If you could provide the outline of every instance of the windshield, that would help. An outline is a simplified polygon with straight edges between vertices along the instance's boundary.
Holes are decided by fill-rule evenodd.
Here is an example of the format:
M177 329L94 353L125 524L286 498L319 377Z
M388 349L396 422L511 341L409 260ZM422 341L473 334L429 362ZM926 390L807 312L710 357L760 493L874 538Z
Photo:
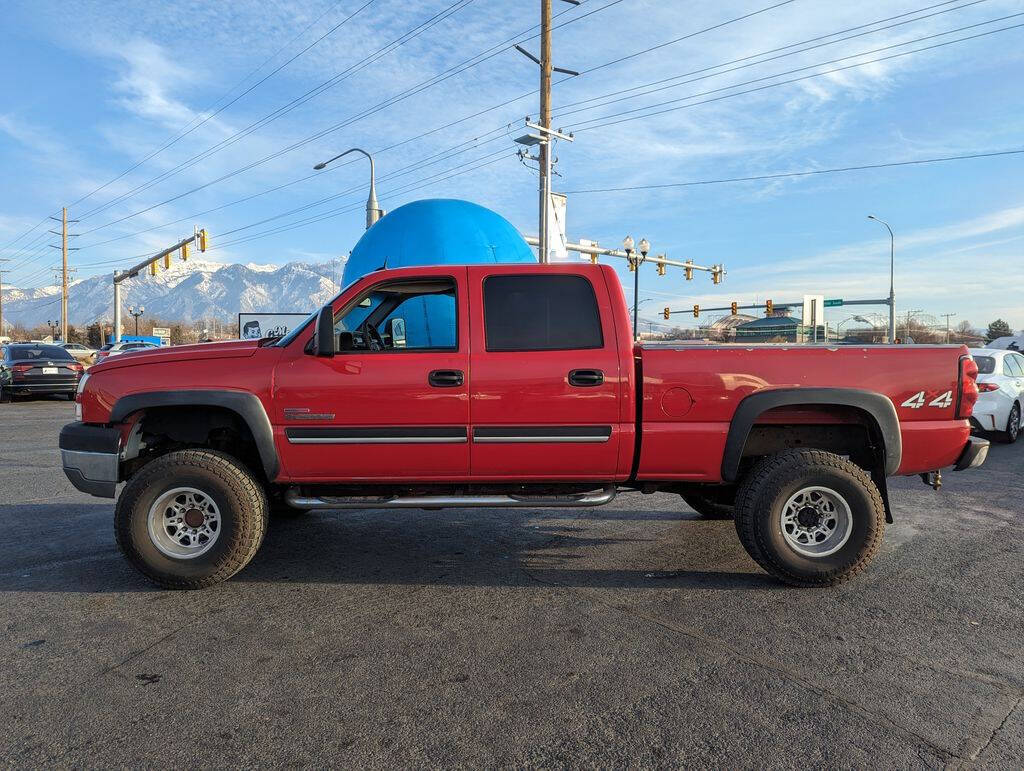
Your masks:
M301 322L294 327L288 334L283 337L275 339L268 345L284 347L288 345L315 319L319 312L319 308L308 316Z
M992 374L995 369L995 361L994 357L988 356L975 356L974 359L977 365L979 374Z
M26 361L47 359L48 360L68 360L72 358L70 354L62 348L50 345L41 345L39 346L11 347L11 359L17 361Z

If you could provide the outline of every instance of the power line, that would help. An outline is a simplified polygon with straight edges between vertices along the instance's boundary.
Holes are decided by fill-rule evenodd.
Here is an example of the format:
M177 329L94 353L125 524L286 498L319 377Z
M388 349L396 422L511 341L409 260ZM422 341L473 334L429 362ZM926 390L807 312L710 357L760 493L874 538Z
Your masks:
M561 108L575 107L605 99L601 104L562 112L560 118L583 111L674 88L701 80L756 66L809 51L906 25L982 3L990 0L972 0L961 5L908 19L903 18L942 6L946 6L961 0L946 0L941 3L895 16L852 27L732 60L642 84L565 104ZM875 28L824 42L819 41L867 28ZM808 44L819 43L798 50L780 53L776 56L769 55ZM699 74L700 77L669 85L660 85ZM886 26L876 26L895 19L905 19ZM742 62L748 63L729 69L721 69ZM641 91L627 96L620 96L632 91Z
M782 81L701 101L638 115L636 113L722 91L808 69L909 44L1024 15L1023 12L1003 17L889 46L796 69L679 98L619 112L584 121L574 126L573 130L578 132L601 128L633 120L650 117L785 85L918 53L1018 28L1024 24L1017 24L911 50ZM596 124L587 126L587 122Z
M537 36L521 37L536 27L535 25L529 29L426 80L378 104L344 120L249 164L163 201L111 221L85 232L90 233L136 216L201 190L256 167L371 115L419 93L484 62L513 47L514 42L524 42ZM623 0L610 0L600 7L555 26L555 29L575 22L623 2ZM569 12L570 8L557 15Z
M581 194L630 191L697 186L767 180L877 169L938 163L952 161L1024 154L1024 149L995 151L894 162L881 163L794 172L787 172L750 176L646 185L585 189L566 191L566 194Z
M774 4L687 34L627 55L622 56L608 62L580 71L580 75L588 74L612 65L620 63L708 32L713 31L789 4L796 0L785 0Z
M196 164L263 127L314 98L348 77L412 40L426 30L466 7L476 0L457 0L445 9L339 73L282 106L265 115L237 132L142 184L85 213L82 219L90 217Z
M297 179L245 197L229 203L161 225L155 226L141 230L127 236L120 236L83 247L85 249L114 242L123 238L130 237L154 230L200 216L250 200L256 197L270 193L306 180L317 175L306 175ZM419 134L413 137L398 142L376 151L375 155L421 139L441 131L513 103L536 93L536 89L534 89L502 102ZM787 0L787 2L777 3L754 12L730 19L715 25L688 34L649 48L605 63L591 68L585 72L591 72L611 65L664 47L699 34L734 23L793 1ZM615 3L611 3L591 11L584 16L596 13ZM504 129L505 125L484 133L481 137ZM585 17L581 16L557 26L560 27ZM556 14L556 18L569 11L567 10ZM526 29L520 36L530 31ZM957 0L946 0L951 3ZM86 232L93 232L97 228ZM462 65L456 65L454 69ZM484 54L489 53L485 50Z
M227 97L295 41L307 32L332 10L340 4L341 0L332 3L314 20L239 81L207 108L192 119L186 126L156 149L110 180L74 201L71 206L83 201L117 181L197 129L244 97L328 37L377 0L369 0L299 52L232 99L214 110L217 104Z

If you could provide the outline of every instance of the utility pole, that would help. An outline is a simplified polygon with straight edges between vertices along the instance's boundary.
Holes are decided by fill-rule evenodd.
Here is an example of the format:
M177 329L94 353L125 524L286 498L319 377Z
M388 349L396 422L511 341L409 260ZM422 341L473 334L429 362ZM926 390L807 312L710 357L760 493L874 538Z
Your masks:
M949 345L950 339L950 335L949 318L958 315L957 313L947 313L945 314L938 314L945 318L946 322L945 343Z
M912 318L916 315L923 312L921 309L906 311L905 333L906 331L905 338L909 338L911 329L910 326Z
M62 292L61 297L61 311L60 324L62 341L67 343L68 317L68 266L67 259L69 250L76 250L68 247L68 238L76 235L69 234L67 228L69 222L77 222L77 220L67 220L67 207L62 207L62 214L59 220L55 217L50 218L61 223L61 232L51 230L50 232L61 236L61 246L54 248L60 248L62 256L61 277Z
M3 285L3 275L10 271L0 270L0 337L3 337L3 320L2 305L3 297L2 299ZM10 261L8 258L0 258L0 264Z
M539 179L538 238L539 263L549 262L550 246L550 224L548 214L551 195L552 157L552 142L555 137L571 140L571 135L567 136L551 131L551 79L553 71L576 77L579 72L553 66L552 57L551 26L552 0L541 0L541 29L540 58L535 56L519 45L514 46L518 51L539 65L540 71L540 110L536 126L528 125L538 130L539 135L530 137L533 141L525 142L520 139L516 141L522 144L538 144ZM572 5L579 5L581 0L562 0Z
M551 77L552 73L551 48L551 0L541 0L541 44L540 67L540 107L539 124L545 129L551 129ZM540 263L547 263L549 258L550 240L548 213L550 194L551 160L551 141L546 141L539 146L539 232L541 241L540 254Z

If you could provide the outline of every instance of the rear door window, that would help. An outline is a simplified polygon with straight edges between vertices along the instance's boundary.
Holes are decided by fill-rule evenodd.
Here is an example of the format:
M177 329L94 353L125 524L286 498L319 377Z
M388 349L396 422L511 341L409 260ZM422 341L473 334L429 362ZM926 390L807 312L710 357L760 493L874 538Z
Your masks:
M600 315L595 294L590 281L583 277L571 275L492 275L483 282L486 350L494 352L513 351L598 349L604 346Z
M1020 377L1024 376L1024 372L1019 364L1015 355L1008 355L1004 357L1004 375L1011 377Z

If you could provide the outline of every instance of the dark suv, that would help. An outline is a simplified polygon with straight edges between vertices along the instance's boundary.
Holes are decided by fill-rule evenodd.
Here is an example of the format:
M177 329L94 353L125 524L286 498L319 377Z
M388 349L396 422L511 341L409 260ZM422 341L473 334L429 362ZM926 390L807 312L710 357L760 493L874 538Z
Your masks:
M0 358L0 401L9 401L13 396L28 395L62 394L70 400L74 399L78 383L84 368L67 350L56 345L31 343L11 343L3 346Z

